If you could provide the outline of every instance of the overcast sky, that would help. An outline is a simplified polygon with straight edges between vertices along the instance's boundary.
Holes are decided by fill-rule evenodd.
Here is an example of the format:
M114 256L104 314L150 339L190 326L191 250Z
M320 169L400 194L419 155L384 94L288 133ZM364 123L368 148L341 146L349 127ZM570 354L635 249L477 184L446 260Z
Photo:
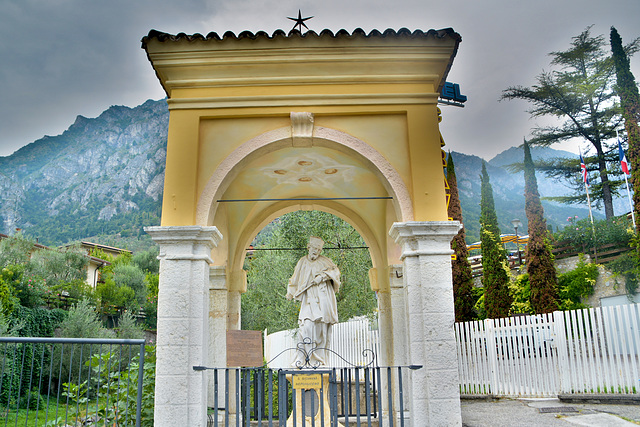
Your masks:
M447 81L459 83L468 100L465 108L443 107L442 133L449 149L490 159L505 149L521 143L535 125L526 112L527 104L521 101L498 102L502 90L511 85L532 85L536 75L549 67L549 52L568 49L572 38L593 24L592 34L604 34L608 40L610 26L616 26L625 44L640 35L640 0L546 0L526 1L504 0L455 0L445 1L409 0L180 0L0 0L0 156L7 156L19 148L46 135L59 135L73 123L76 116L95 117L111 105L137 106L148 99L162 99L165 95L140 45L140 39L153 29L175 34L180 32L200 34L265 30L270 34L277 29L291 30L293 23L285 17L297 15L299 8L304 16L316 16L306 23L313 31L362 28L366 31L403 28L427 30L451 27L462 35L462 42ZM640 80L640 58L632 58L632 73Z

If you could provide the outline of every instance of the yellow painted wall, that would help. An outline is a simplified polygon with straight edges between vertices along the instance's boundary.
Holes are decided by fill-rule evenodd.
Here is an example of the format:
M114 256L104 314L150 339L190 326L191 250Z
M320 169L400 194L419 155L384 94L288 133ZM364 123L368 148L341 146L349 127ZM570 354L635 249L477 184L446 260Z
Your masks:
M397 259L396 248L386 233L394 221L447 221L437 110L437 93L451 64L460 37L450 32L441 37L424 35L331 36L230 38L223 40L189 40L188 36L162 41L153 37L143 40L144 47L169 98L170 115L162 222L163 226L197 224L198 204L212 187L219 188L216 198L265 198L389 196L384 171L338 143L323 140L310 147L294 149L291 145L291 112L313 113L314 129L325 128L341 132L366 144L385 160L402 182L393 184L406 188L412 217L398 218L399 200L308 202L272 202L212 203L214 216L201 225L217 225L226 242L214 252L214 260L235 270L241 268L244 247L267 221L287 210L319 208L343 216L356 226L373 248L374 267ZM243 149L268 134L281 131L290 135L250 153L235 163L230 161ZM303 183L304 168L297 165L300 161L309 163L314 176ZM322 175L329 164L336 164L336 175ZM223 176L220 187L212 184L218 175ZM275 169L285 173L278 178ZM229 163L234 167L221 172Z

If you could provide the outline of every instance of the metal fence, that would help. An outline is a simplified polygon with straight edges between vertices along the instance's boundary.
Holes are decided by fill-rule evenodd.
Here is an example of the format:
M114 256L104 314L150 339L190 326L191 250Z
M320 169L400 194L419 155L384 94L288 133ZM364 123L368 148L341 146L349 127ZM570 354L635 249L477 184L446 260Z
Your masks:
M145 340L121 339L30 338L14 337L0 337L0 349L2 360L0 375L0 421L4 421L4 425L39 426L131 425L140 426Z
M354 423L359 426L404 427L408 421L404 398L409 370L420 369L419 365L403 367L375 367L295 369L245 368L215 368L193 367L197 370L209 369L213 371L213 406L209 407L208 427L280 426L316 427L347 425Z
M640 391L640 304L603 307L552 313L544 315L524 316L459 323L455 325L461 393L465 394L515 396L554 396L560 393L587 394L591 393L636 394Z

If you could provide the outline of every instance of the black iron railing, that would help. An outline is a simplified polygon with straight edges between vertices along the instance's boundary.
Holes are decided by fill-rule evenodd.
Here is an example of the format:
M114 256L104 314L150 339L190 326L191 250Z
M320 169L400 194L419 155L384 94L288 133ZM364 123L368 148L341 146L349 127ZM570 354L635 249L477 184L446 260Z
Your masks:
M4 420L4 425L45 426L72 425L140 425L145 340L117 339L35 338L13 337L0 337L0 355L2 359L0 373L0 420Z

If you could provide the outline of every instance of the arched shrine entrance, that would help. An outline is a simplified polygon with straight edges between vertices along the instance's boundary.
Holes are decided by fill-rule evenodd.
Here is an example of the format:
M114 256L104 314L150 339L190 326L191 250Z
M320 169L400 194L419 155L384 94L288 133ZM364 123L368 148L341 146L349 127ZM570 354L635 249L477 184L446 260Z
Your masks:
M157 426L206 425L208 373L193 370L193 366L226 367L226 331L240 328L240 296L247 286L243 263L246 249L258 231L280 214L301 209L319 209L349 220L369 246L373 267L370 273L371 288L378 292L381 336L381 365L422 365L410 375L408 405L413 425L461 425L459 400L449 242L459 228L459 223L448 221L437 100L461 38L451 29L436 31L337 32L254 34L173 35L151 31L142 44L168 97L170 115L162 219L162 225L146 229L160 247L160 265L155 420Z

